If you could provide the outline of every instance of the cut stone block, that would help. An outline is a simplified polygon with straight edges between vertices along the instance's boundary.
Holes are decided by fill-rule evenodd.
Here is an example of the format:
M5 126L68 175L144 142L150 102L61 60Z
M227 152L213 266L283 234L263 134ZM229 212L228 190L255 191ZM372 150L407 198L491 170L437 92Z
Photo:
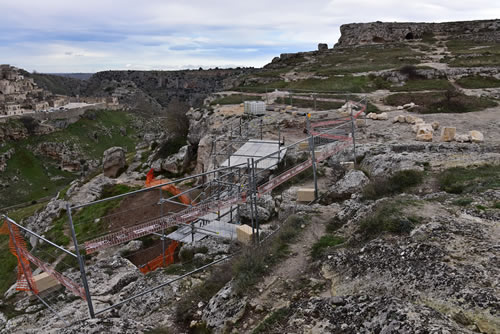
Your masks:
M253 238L252 229L250 226L246 225L241 225L236 228L237 238L238 241L248 245L252 243Z
M59 288L61 285L54 277L45 272L41 273L41 274L33 276L33 279L37 288L40 293L48 290L54 288Z
M484 136L481 132L474 130L473 130L469 132L469 135L471 139L471 141L475 143L482 142L484 141Z
M356 119L355 123L357 128L365 127L366 125L366 120L364 119Z
M417 124L417 135L427 134L428 133L432 134L433 130L432 126L429 124L423 123L419 123L421 124Z
M344 169L349 170L353 170L354 168L354 162L350 161L352 162L340 162L341 165Z
M415 117L411 115L407 115L406 117L405 115L405 119L406 123L413 124L415 124L416 117Z
M314 189L315 188L299 188L297 191L297 201L302 202L310 202L314 200L315 200Z
M297 146L299 146L299 150L305 151L303 150L309 150L309 143L307 142L302 142Z
M441 141L446 142L450 142L454 140L455 138L456 132L456 128L454 127L443 127L441 131Z

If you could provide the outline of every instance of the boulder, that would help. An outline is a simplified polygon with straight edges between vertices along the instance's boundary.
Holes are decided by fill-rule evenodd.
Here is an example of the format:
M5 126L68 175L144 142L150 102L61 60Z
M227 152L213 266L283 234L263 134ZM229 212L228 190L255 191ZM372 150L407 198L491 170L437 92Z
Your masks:
M454 136L454 140L461 143L466 142L470 142L471 140L471 139L470 135L466 134L457 134Z
M454 127L443 127L441 131L441 136L440 140L444 142L450 142L454 140L456 135L456 128Z
M404 104L403 107L405 109L410 109L414 107L415 107L415 103L411 102L412 103Z
M327 51L328 49L328 45L325 43L319 43L318 46L318 51Z
M484 136L481 132L474 130L473 130L469 132L469 136L470 136L472 142L476 143L483 142L484 140Z
M232 281L229 282L211 298L207 305L203 310L202 319L208 326L216 329L216 332L224 332L224 328L239 321L243 316L248 303L247 301L247 297L238 296L232 289Z
M379 120L388 120L388 114L385 112L381 112L383 113L378 114L376 119Z
M417 133L416 138L417 141L420 141L431 142L433 138L433 136L432 132L425 132L423 133Z
M418 123L420 124L416 124L416 130L417 136L422 134L426 134L428 133L432 134L433 130L432 126L431 124L423 123Z
M440 123L436 121L435 121L431 123L432 127L434 130L438 130L440 126Z
M125 150L120 147L111 147L104 152L103 163L103 169L104 175L111 178L117 178L124 169L126 164L125 154Z
M186 146L181 147L179 151L175 154L169 156L169 157L162 161L161 165L161 169L174 174L178 174L182 172L187 158L188 149L188 145L184 145Z
M345 176L329 188L328 198L339 199L345 199L349 198L354 193L361 191L365 185L369 184L369 179L362 171L356 170L350 170L344 175Z
M415 124L416 117L415 117L411 115L407 115L406 117L405 115L405 119L406 123L413 124Z

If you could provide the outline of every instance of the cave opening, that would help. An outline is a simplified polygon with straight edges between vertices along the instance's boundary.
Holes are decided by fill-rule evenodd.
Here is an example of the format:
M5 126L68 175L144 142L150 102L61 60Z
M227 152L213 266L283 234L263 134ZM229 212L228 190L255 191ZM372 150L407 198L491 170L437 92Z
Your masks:
M413 40L414 38L414 36L412 32L410 32L406 34L405 39L408 40Z

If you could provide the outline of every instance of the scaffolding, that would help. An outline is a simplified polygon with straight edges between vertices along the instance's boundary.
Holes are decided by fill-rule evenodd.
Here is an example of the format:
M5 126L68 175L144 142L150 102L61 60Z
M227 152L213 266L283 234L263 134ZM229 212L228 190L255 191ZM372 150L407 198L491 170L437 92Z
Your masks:
M20 267L18 279L19 289L32 291L50 309L50 305L39 296L35 285L30 280L32 264L51 275L76 296L81 297L87 304L91 318L120 306L127 302L159 289L193 273L225 260L231 256L214 261L195 270L126 298L110 306L96 311L93 301L92 288L88 283L86 263L84 254L90 254L147 236L158 236L162 245L162 251L152 265L159 267L173 262L174 242L194 242L206 236L224 237L231 239L235 238L234 228L241 223L240 207L244 205L251 210L250 220L255 243L261 240L257 200L299 174L312 167L315 190L315 200L318 200L317 164L352 146L355 151L355 120L362 115L366 107L363 103L352 102L358 109L350 108L350 116L313 122L309 113L306 117L307 137L285 146L278 127L278 141L266 141L262 139L262 121L258 122L261 131L250 130L251 124L240 120L239 125L231 128L226 137L222 136L215 139L212 152L216 167L212 170L88 203L66 206L67 221L72 245L59 245L22 226L7 216L3 215L6 226L3 230L9 232ZM267 143L277 148L257 156L247 156L233 152L232 144L237 143L242 147L253 140L252 134L260 135L260 143ZM41 259L24 247L20 233L17 228L60 253L55 256L52 250L44 252L52 256ZM77 260L77 267L80 273L78 280L71 280L51 265L59 256L66 256ZM284 165L282 158L286 152L299 151L304 144L308 147L307 158L290 166ZM99 217L82 215L85 209L99 212L97 208L109 206L120 203L124 210L114 210ZM171 185L183 190L174 195L164 190ZM219 167L218 156L226 158L227 165ZM189 196L191 202L179 201L180 196ZM217 152L217 143L229 143L229 145L220 145ZM167 247L167 239L172 241Z

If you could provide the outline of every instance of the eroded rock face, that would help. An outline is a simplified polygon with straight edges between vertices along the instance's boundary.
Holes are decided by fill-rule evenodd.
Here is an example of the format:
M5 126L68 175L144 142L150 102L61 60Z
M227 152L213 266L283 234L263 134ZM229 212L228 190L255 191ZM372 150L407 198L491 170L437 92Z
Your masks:
M125 154L125 150L120 147L111 147L104 152L103 163L103 172L105 176L109 177L114 178L118 177L125 167L126 163Z
M350 197L354 193L361 191L363 187L369 183L369 179L362 171L356 170L349 170L343 178L330 187L328 197L336 199L346 199Z
M232 288L232 282L229 282L214 296L210 300L207 306L203 311L202 320L206 322L208 326L214 328L219 332L228 324L235 323L243 316L247 303L247 297L241 298L236 296Z
M500 20L469 21L434 23L417 23L411 22L391 23L385 22L357 23L345 24L340 26L341 36L335 47L341 47L368 44L372 44L391 43L422 38L426 34L436 34L452 36L457 39L469 39L487 41L498 41L500 38L500 32L498 29L500 26Z
M0 155L0 172L4 172L7 166L7 162L14 154L16 149L12 148L1 154Z

